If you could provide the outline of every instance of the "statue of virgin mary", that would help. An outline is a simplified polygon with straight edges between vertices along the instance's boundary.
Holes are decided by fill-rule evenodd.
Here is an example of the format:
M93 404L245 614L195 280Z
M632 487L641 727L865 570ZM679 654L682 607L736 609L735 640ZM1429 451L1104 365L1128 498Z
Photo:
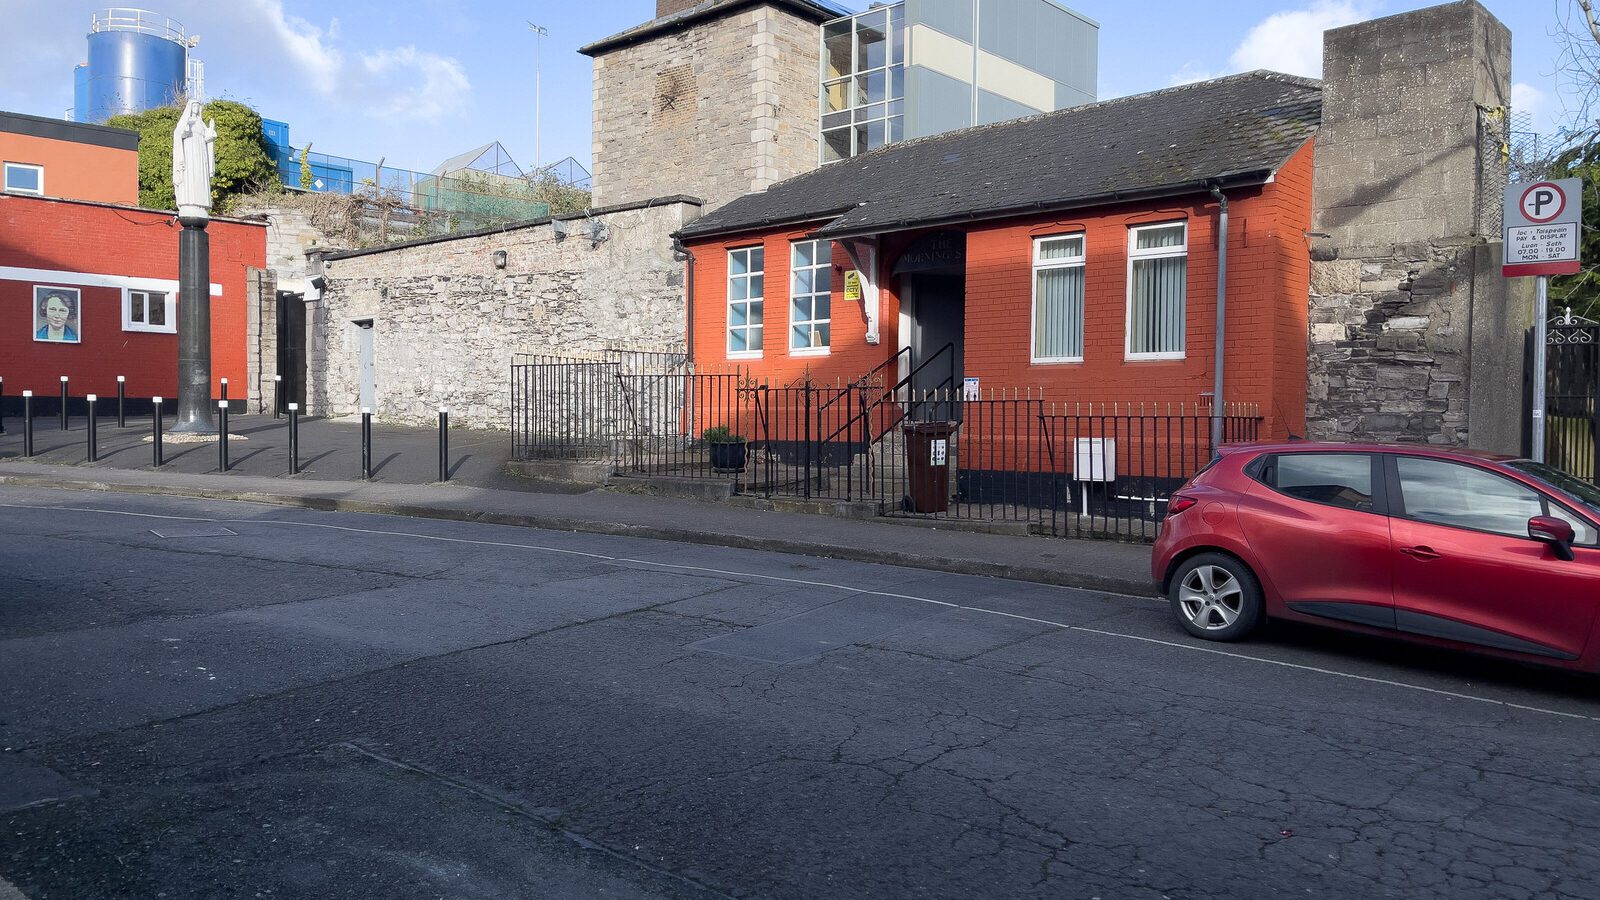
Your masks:
M212 202L211 181L215 171L214 145L216 138L215 122L202 121L201 104L192 99L187 104L174 132L173 151L173 182L180 218L208 219Z

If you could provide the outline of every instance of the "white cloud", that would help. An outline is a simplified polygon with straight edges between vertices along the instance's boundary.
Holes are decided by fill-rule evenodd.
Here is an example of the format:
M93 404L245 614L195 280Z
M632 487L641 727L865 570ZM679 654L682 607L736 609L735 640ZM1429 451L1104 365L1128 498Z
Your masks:
M1186 63L1178 70L1169 76L1168 86L1177 86L1209 80L1220 77L1226 73L1211 71L1191 61Z
M1548 97L1544 92L1529 84L1522 82L1513 83L1511 105L1514 113L1526 113L1538 120L1542 118Z
M461 64L454 58L418 49L415 45L354 51L352 60L340 47L343 29L336 17L323 27L286 12L282 0L248 0L247 6L271 40L291 62L290 70L297 73L314 91L339 106L350 108L370 117L404 121L437 122L460 110L470 95L471 85Z
M419 50L412 45L362 55L362 66L366 75L387 95L373 105L372 113L389 118L434 122L459 109L470 94L471 84L459 62L454 59Z
M336 19L324 30L299 17L287 14L281 0L250 0L249 6L266 27L268 32L288 55L293 64L293 70L304 75L313 88L324 95L332 94L337 87L340 70L344 64L342 52L327 43L335 37L338 23Z
M1305 8L1275 13L1253 27L1230 57L1230 66L1236 71L1266 69L1304 76L1320 77L1322 66L1322 40L1324 31L1365 20L1372 15L1372 5L1364 0L1317 0Z

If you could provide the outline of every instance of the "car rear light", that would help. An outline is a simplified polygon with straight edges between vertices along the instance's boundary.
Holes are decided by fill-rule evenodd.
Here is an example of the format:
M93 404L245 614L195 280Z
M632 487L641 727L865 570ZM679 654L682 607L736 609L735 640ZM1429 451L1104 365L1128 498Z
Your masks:
M1168 517L1174 516L1194 506L1198 502L1196 498L1189 496L1180 494L1174 496L1169 504L1167 512Z

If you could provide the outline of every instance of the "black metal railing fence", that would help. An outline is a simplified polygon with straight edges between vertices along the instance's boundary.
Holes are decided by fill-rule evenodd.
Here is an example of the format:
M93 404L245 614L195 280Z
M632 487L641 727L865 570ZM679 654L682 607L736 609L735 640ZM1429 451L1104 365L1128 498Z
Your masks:
M744 494L869 504L888 515L1023 525L1041 534L1153 540L1172 492L1213 458L1212 425L1221 417L1225 442L1258 440L1261 418L1255 408L1237 403L1217 411L1206 405L1060 402L1037 388L964 393L945 376L936 390L911 387L927 370L919 366L895 383L887 377L901 369L882 369L848 382L796 381L773 385L739 368L697 370L680 357L648 358L599 353L593 358L523 355L513 366L513 442L518 457L609 459L623 475L727 480Z

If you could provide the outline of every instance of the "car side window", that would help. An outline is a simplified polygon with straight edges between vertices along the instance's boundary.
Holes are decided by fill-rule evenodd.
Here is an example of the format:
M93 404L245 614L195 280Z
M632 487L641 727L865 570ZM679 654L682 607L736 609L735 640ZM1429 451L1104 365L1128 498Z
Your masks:
M1528 519L1545 514L1544 498L1536 491L1512 480L1472 466L1441 460L1401 456L1396 461L1403 507L1408 518L1443 525L1526 538Z
M1337 453L1289 453L1275 456L1262 468L1262 480L1281 493L1306 501L1366 512L1374 511L1372 467L1372 456L1364 453Z
M1600 538L1595 528L1579 516L1566 508L1557 503L1546 500L1547 514L1566 522L1572 526L1574 533L1574 545L1594 546Z

